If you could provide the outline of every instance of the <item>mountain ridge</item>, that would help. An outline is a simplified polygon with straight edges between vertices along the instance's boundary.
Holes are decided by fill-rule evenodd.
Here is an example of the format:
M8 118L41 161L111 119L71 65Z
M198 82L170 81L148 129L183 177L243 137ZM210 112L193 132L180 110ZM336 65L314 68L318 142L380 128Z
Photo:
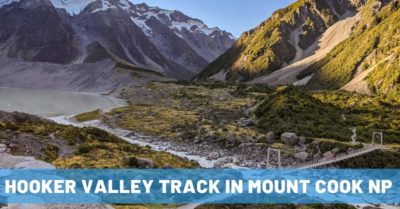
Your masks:
M194 76L212 60L229 48L233 41L231 33L215 28L209 28L202 21L189 17L178 11L163 10L157 7L150 7L145 4L134 4L126 0L86 0L82 1L72 0L7 0L0 3L0 17L4 20L0 25L0 59L9 58L21 61L54 63L63 65L68 64L94 63L108 59L134 67L152 70L165 76L176 79L189 79ZM195 45L195 41L209 44ZM179 30L173 24L181 23ZM208 31L207 35L204 31Z
M224 71L226 74L226 80L235 81L248 81L273 72L297 60L297 49L305 50L313 44L317 38L327 30L331 26L340 20L342 15L349 11L356 11L358 5L363 3L359 1L341 0L342 1L319 0L299 0L285 8L278 10L269 18L254 29L244 33L239 39L234 46L212 63L206 67L204 71L199 75L199 79L205 79ZM293 40L292 35L297 33L297 43Z

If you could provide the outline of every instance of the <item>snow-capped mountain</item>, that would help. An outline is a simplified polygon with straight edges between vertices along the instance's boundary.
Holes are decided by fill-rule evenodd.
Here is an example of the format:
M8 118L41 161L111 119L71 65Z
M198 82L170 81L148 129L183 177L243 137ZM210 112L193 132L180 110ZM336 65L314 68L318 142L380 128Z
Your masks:
M9 58L32 62L44 62L62 64L71 64L94 63L106 60L112 60L121 65L149 69L173 78L188 79L195 75L209 63L231 47L234 42L234 37L229 33L216 28L210 28L198 19L191 18L180 12L161 9L157 7L151 7L145 4L134 4L127 0L0 0L0 58Z
M211 62L224 52L231 47L235 39L231 34L218 28L210 28L200 20L191 18L178 11L165 10L155 7L150 7L145 4L137 4L135 13L131 19L146 32L146 35L150 37L157 43L158 41L153 38L154 36L153 30L157 30L157 22L161 23L171 30L180 38L186 41L195 51L209 62Z

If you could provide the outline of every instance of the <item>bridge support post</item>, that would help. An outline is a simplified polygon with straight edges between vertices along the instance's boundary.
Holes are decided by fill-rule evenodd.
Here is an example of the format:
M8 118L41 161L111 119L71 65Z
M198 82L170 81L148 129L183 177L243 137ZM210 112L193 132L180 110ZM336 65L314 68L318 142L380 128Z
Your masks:
M383 133L381 132L373 132L372 140L372 144L373 144L377 143L375 142L379 140L380 144L381 145L383 145L384 144L383 139L384 141L383 137Z
M282 168L281 159L281 151L278 149L273 149L269 147L268 146L267 157L267 164L266 162L267 168L271 168L270 160L270 156L272 151L277 153L278 159L278 168Z
M282 168L281 161L281 151L279 150L277 150L278 156L278 168Z

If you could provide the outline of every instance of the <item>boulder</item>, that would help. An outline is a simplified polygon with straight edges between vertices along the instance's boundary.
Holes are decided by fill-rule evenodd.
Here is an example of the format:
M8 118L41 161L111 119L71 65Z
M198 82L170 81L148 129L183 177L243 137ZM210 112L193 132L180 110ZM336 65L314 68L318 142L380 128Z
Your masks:
M298 144L299 137L294 133L292 133L286 132L281 135L281 141L286 144L294 146Z
M218 160L214 163L213 167L214 165L214 168L220 168L224 166L225 164L223 161L219 160Z
M267 133L266 138L267 143L272 144L275 142L275 136L274 132L271 131Z
M236 156L236 155L232 157L232 163L236 165L239 165L240 164L240 160L238 156Z
M7 146L4 144L0 144L0 153L5 153L7 150Z
M308 156L308 153L306 152L301 152L294 155L294 157L298 160L303 162L307 160Z
M252 119L240 118L237 123L239 126L243 127L247 127L254 126L255 124L255 123Z
M228 163L230 163L226 160L228 159L222 158L219 159L215 161L217 162L214 163L214 167L217 168L221 168Z
M227 142L231 143L235 143L237 140L234 134L229 134L227 137Z
M257 138L256 142L257 140L257 143L266 143L273 144L275 140L275 136L273 132L269 132L265 135L261 135Z
M152 160L145 158L137 158L137 163L139 168L155 168L155 162Z
M319 152L312 157L315 159L320 159L321 157L321 153Z
M152 160L145 158L140 158L133 156L126 156L128 157L124 157L123 161L126 166L133 168L142 168L140 169L147 168L155 168L155 162Z
M210 160L217 160L220 156L221 155L217 152L213 152L209 154L208 157Z
M327 151L329 152L325 152L323 155L323 157L328 159L333 157L334 155L332 151Z

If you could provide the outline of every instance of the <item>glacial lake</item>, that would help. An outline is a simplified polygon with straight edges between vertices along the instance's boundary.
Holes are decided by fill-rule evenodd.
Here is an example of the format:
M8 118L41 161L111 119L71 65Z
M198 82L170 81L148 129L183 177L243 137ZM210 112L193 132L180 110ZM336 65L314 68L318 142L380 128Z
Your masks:
M111 97L95 93L84 93L37 89L8 88L0 87L0 110L11 112L15 111L28 113L45 117L51 117L65 115L71 115L78 114L98 109L110 110L125 105L124 101Z

